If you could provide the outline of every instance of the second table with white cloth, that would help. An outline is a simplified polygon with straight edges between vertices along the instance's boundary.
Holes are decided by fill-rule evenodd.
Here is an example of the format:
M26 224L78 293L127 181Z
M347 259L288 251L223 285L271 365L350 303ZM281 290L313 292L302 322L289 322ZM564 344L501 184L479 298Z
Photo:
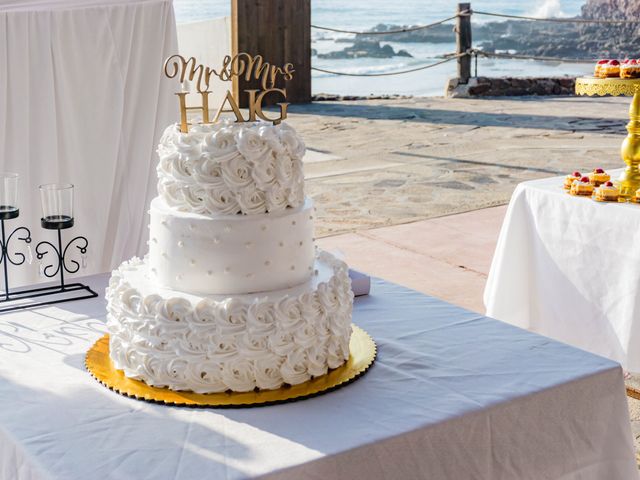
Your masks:
M500 234L484 294L488 316L550 337L620 362L630 372L640 372L640 203L601 203L586 197L571 196L562 188L564 177L554 177L521 183L513 193ZM613 180L619 176L620 170L610 171Z

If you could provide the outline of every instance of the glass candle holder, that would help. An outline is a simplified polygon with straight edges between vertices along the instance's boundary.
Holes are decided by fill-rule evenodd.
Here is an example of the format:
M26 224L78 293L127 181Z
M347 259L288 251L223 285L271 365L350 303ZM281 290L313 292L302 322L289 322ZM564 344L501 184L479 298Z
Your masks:
M71 184L62 184L52 183L39 186L41 197L43 215L41 219L41 224L44 229L54 229L58 230L72 227L74 223L73 212L73 192L74 186Z
M4 220L18 217L19 213L17 200L18 190L18 182L19 176L17 173L1 172L0 175L0 219Z

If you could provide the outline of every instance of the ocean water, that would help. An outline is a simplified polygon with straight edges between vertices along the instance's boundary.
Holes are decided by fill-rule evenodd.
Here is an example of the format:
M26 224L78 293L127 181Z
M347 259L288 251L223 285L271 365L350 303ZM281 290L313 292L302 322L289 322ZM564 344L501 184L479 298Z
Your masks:
M427 24L451 16L455 13L458 0L405 0L395 3L388 0L312 0L312 24L342 29L361 31L369 29L380 23L403 25ZM338 76L314 71L312 89L314 93L332 93L346 95L389 94L442 95L447 79L454 76L456 71L455 60L427 70L402 75L379 77L356 77ZM405 70L440 61L439 55L455 51L455 39L452 31L452 43L441 44L384 42L381 36L381 44L391 44L395 50L406 49L414 58L397 57L386 59L363 58L359 59L321 59L313 57L313 65L320 68L349 73L381 73ZM547 76L583 74L591 71L592 66L587 64L565 64L558 62L540 62L525 60L488 59L478 58L478 75L493 76ZM540 16L573 16L579 13L584 0L546 0L542 1L494 0L471 1L472 8L484 11L509 14ZM178 24L230 15L230 0L173 0ZM312 47L319 52L340 50L349 44L335 42L351 35L328 32L312 29ZM495 21L495 18L475 15L473 22Z

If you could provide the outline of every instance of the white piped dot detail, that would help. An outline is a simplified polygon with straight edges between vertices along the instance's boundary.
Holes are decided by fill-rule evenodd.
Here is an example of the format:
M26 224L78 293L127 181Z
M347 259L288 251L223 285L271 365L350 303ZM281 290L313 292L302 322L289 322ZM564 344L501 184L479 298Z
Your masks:
M184 243L181 239L177 244L179 248L183 248L184 247Z
M245 248L249 249L252 248L253 244L253 242L247 241L249 242L245 242Z
M151 240L152 242L157 244L158 242L157 238L153 237Z
M231 226L228 225L224 227L224 232L228 233L231 232L232 229Z
M197 265L196 264L196 261L193 259L190 260L190 265L193 266Z
M213 238L213 240L215 244L219 244L220 242L220 238L216 236L216 237Z
M177 275L176 278L176 280L180 281L183 278L182 275Z

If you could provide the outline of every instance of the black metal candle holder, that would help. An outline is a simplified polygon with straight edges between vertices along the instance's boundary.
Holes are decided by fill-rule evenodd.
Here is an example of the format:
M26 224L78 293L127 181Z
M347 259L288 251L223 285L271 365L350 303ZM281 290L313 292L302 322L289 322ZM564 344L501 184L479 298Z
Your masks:
M41 260L50 253L55 253L55 261L42 268L42 274L48 278L52 278L59 274L60 284L44 287L21 289L11 292L8 282L8 263L15 265L22 265L26 260L26 256L20 252L15 252L12 259L9 248L9 243L14 235L20 232L24 234L16 238L28 244L32 242L30 230L25 227L18 227L5 239L5 220L18 217L19 213L18 209L7 209L0 206L0 216L2 241L1 246L0 261L3 265L5 288L4 298L0 299L0 313L41 306L97 297L97 293L88 286L80 283L65 284L64 272L73 274L79 271L80 263L75 260L65 258L70 247L75 246L82 255L87 254L88 240L82 236L77 236L67 243L63 250L61 230L73 227L74 221L72 217L62 216L46 217L41 219L41 225L44 229L57 230L58 247L48 241L43 241L38 243L35 249L37 259ZM33 302L19 302L25 300L61 294L65 294L63 298L58 298Z

